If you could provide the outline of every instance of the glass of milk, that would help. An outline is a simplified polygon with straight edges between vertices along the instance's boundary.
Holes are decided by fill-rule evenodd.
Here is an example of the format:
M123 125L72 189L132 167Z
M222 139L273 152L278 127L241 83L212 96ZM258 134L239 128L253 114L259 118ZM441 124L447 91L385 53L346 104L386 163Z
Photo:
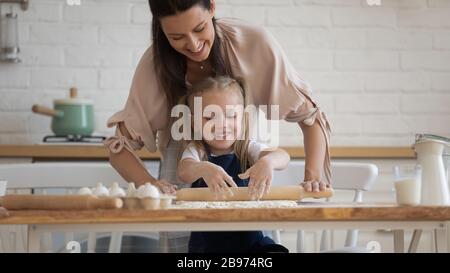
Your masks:
M394 182L396 194L396 200L399 205L407 205L412 206L419 205L421 200L421 182L422 170L420 165L413 166L394 166Z
M7 181L0 181L0 197L6 195L6 191Z

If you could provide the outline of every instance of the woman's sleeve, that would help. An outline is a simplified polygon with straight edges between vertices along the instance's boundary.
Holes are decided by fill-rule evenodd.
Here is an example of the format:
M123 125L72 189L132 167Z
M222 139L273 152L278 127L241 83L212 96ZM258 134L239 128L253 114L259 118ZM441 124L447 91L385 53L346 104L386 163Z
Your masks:
M331 171L329 147L331 129L326 116L312 96L312 90L309 84L304 80L290 63L281 47L272 35L261 27L253 26L233 31L231 46L228 50L231 60L233 73L244 80L249 96L248 100L255 105L262 105L268 107L266 114L269 119L284 119L290 122L300 122L308 126L312 125L317 121L321 128L326 140L326 152L324 166L324 172L327 180L331 183ZM270 106L279 106L278 112L271 113Z
M160 96L153 67L150 47L143 56L137 68L133 78L129 95L124 109L116 113L108 119L107 124L108 127L116 126L116 132L114 136L108 138L104 143L112 153L120 153L125 148L132 152L139 150L144 146L151 152L156 151L156 131L152 128L152 124L159 116L165 114L160 112L158 116L158 109L157 105L161 105L159 97ZM122 134L118 126L119 123L122 123L130 134L132 139L130 139Z

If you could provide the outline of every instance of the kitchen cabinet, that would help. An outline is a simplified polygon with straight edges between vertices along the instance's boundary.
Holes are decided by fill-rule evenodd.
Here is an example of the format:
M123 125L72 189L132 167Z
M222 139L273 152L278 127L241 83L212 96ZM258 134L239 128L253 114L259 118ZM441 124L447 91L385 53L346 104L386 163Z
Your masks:
M0 145L0 164L28 163L45 162L58 162L62 164L74 162L109 162L109 151L102 145L50 145L40 144L38 145ZM138 154L152 175L157 176L159 175L160 155L158 152L154 153L150 153L144 149L138 152Z
M92 160L101 161L108 161L109 157L109 151L104 145L86 145L42 144L37 144L35 145L0 145L0 159L20 159L27 158L33 161L63 161L67 160L76 161ZM144 160L159 160L160 156L159 152L151 153L143 149L137 153Z
M108 160L108 149L102 145L75 145L37 144L35 145L0 145L0 158L31 158L36 161L39 160L64 160L68 159L85 160L89 159L94 160ZM331 157L334 159L407 159L416 158L413 150L409 147L331 147ZM301 147L281 147L289 153L292 159L299 159L304 158L304 149ZM160 158L159 152L149 152L143 149L137 153L143 160L155 160Z

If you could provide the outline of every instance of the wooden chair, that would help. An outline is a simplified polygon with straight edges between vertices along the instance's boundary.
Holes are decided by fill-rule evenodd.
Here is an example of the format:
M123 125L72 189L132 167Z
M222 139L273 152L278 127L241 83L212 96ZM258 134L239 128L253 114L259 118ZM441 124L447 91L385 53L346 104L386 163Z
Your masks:
M363 200L363 193L369 190L375 181L378 175L378 169L376 165L364 163L340 162L332 162L333 188L337 190L353 191L353 197L352 202L360 204ZM299 184L303 179L305 165L303 161L291 161L285 170L274 172L273 185L288 185ZM320 251L357 252L364 252L365 249L357 248L358 230L348 230L346 234L345 247L334 250L329 250L329 230L323 230L321 238ZM304 231L300 230L297 233L297 252L304 252ZM277 230L273 232L273 237L276 242L280 242L280 232Z

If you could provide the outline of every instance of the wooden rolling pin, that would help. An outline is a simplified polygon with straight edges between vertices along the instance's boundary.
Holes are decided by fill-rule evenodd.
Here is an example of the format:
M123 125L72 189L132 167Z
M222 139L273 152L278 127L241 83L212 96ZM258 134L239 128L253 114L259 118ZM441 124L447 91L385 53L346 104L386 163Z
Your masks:
M8 217L9 215L8 211L4 208L2 207L0 207L0 218L4 217Z
M248 201L252 200L249 195L247 187L239 187L237 188L229 188L233 191L233 196L221 197L216 198L209 188L186 188L178 190L176 196L177 201ZM272 186L268 194L264 195L260 200L293 200L297 201L306 198L327 198L332 196L334 192L331 188L327 188L325 191L317 192L306 192L302 186Z
M3 197L0 197L0 206L2 206L9 210L78 210L101 209L115 209L123 207L123 202L120 198L102 197L101 198L91 195L17 195L7 195Z

